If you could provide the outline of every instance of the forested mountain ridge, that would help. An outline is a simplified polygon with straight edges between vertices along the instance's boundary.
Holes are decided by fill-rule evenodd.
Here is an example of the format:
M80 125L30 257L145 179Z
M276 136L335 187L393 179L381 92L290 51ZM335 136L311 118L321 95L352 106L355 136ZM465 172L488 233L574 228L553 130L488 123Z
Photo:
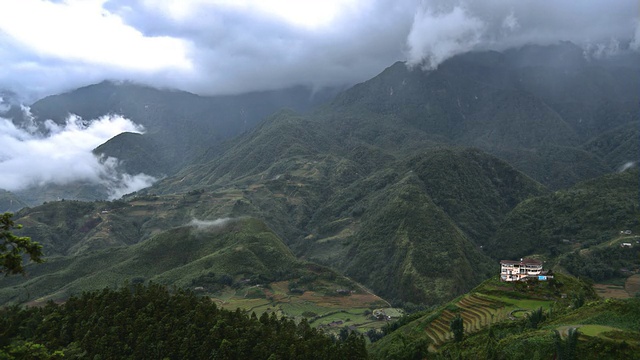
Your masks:
M550 46L527 46L502 52L478 52L459 55L448 60L432 71L409 69L402 61L393 65L374 78L340 93L328 108L351 121L347 115L359 111L365 118L369 113L385 116L399 128L409 128L447 144L478 147L503 159L535 179L554 189L566 187L582 180L604 174L637 157L620 160L608 154L612 149L591 153L584 151L580 146L618 128L638 127L640 108L633 94L637 94L638 63L636 55L622 55L617 59L585 59L581 49L569 42Z
M583 248L606 242L614 238L622 231L628 230L633 234L640 233L640 222L639 193L640 185L638 167L625 171L582 182L571 188L543 196L531 198L521 203L511 211L489 242L487 242L486 250L493 258L517 258L534 253L555 257L559 254L572 250L578 243ZM514 242L515 237L519 240Z
M226 155L214 161L212 168L201 165L164 180L154 189L167 193L161 196L140 194L110 210L110 206L68 202L48 204L19 214L30 236L42 239L46 248L56 251L63 249L61 242L72 240L64 255L80 254L91 249L134 244L159 231L167 231L194 218L203 219L249 216L265 220L299 256L336 268L388 298L402 301L437 303L471 288L491 272L490 260L477 247L491 234L508 211L524 198L545 192L543 187L499 160L477 150L451 149L434 149L402 161L383 150L361 145L356 153L349 151L315 122L310 122L290 112L282 112L241 138ZM96 214L73 221L69 218L61 223L53 219L64 215L54 208L60 206L78 214L92 211ZM213 174L202 173L199 169L214 169ZM427 267L426 263L439 263L438 267ZM387 164L383 170L377 170L382 163ZM396 260L380 258L383 254Z
M94 150L95 156L114 157L119 161L118 171L134 175L141 173L159 178L173 174L210 149L215 147L225 140L248 130L272 113L282 108L291 108L303 113L332 97L338 89L312 89L300 86L286 89L225 96L203 96L171 89L158 89L129 82L104 81L62 94L49 96L39 100L29 106L30 113L25 119L25 113L18 107L13 107L3 116L12 119L14 123L40 127L43 133L47 133L45 123L48 118L62 125L70 114L79 115L85 122L110 114L122 115L145 129L143 135L123 134L114 137ZM20 192L16 195L29 205L36 205L46 201L63 198L87 200L106 199L107 193L104 184L76 183L35 187Z
M556 187L611 171L613 164L632 153L632 137L622 135L637 119L628 116L629 97L621 97L611 125L605 119L593 118L589 129L610 126L611 130L581 146L593 134L561 115L567 105L592 99L595 107L614 101L607 96L628 89L629 82L606 82L607 92L592 88L588 74L597 70L602 77L613 79L633 68L625 62L590 62L578 57L572 44L543 47L530 47L502 52L478 52L459 55L443 63L438 69L427 73L398 62L373 79L349 89L307 116L289 110L279 111L239 137L210 147L174 175L162 180L153 187L128 196L128 202L160 195L153 210L131 222L121 217L117 233L80 241L100 247L133 244L148 238L153 231L166 231L193 218L204 219L250 216L265 221L297 255L339 269L392 300L439 303L472 287L491 271L491 261L480 249L491 241L511 210L527 198L544 194L547 190L532 177ZM110 141L98 149L125 154L128 149L139 149L128 158L143 167L155 162L143 154L157 154L158 141L139 141L148 135L122 134L112 142L130 144L121 149ZM91 96L121 101L120 95L110 95L115 84L101 84L87 90ZM143 100L156 92L127 84L118 85ZM504 162L481 151L461 147L474 145L525 169L525 175ZM448 265L455 274L442 284L434 280L435 272L447 273ZM423 266L427 262L446 264L437 269ZM173 101L183 98L194 100L192 94L180 93ZM408 282L419 285L411 291L401 289ZM529 75L549 73L560 76L551 78ZM160 220L159 214L171 213L170 220ZM566 94L577 86L586 88L574 94ZM131 109L142 112L144 101ZM92 245L82 245L73 249L90 249ZM56 98L52 98L40 104L52 104ZM172 101L155 110L171 107ZM380 280L391 277L392 283Z
M114 83L109 81L85 87L66 94L51 96L38 101L31 106L33 114L42 119L50 118L62 122L70 112L86 119L93 119L108 113L120 114L145 127L146 133L142 135L157 145L154 152L150 152L162 166L153 173L172 174L213 144L225 140L251 128L269 114L283 107L289 107L304 112L314 105L323 102L334 90L314 93L309 89L301 87L277 91L269 91L237 95L210 97L197 95L181 91L156 89L131 83ZM128 148L127 143L119 143L118 147L124 147L117 158L126 161L137 153L135 148ZM117 155L110 151L105 151L105 156ZM131 173L141 172L136 167Z
M278 296L333 298L356 289L364 294L371 291L397 306L435 307L465 293L498 271L498 260L534 255L556 270L595 279L625 276L637 270L636 247L625 253L619 231L639 232L637 199L638 103L628 95L639 66L625 58L614 60L586 60L571 43L554 46L462 54L445 62L436 70L426 72L396 63L374 78L340 93L334 100L306 114L281 109L238 136L224 141L214 135L215 122L202 127L197 122L208 117L210 108L196 106L191 93L175 97L192 99L182 106L195 117L182 123L169 102L150 103L153 113L144 115L145 96L156 90L132 88L131 104L116 96L113 101L145 121L168 121L171 126L154 130L149 122L146 135L123 133L94 150L123 158L127 167L150 172L166 166L168 175L151 187L110 202L54 201L16 213L16 221L26 226L20 233L42 243L50 262L29 268L30 278L0 279L0 302L26 303L51 299L62 300L87 289L118 286L125 280L198 288L209 298L242 297L247 309L253 298L276 299L260 309L277 313ZM167 166L163 136L189 141L185 129L198 133L193 143L181 143L172 157L185 157ZM198 222L229 221L209 233L198 230ZM619 255L620 261L604 266L605 260ZM224 121L236 120L230 109ZM624 164L632 169L613 174ZM106 93L96 92L95 97L102 100Z

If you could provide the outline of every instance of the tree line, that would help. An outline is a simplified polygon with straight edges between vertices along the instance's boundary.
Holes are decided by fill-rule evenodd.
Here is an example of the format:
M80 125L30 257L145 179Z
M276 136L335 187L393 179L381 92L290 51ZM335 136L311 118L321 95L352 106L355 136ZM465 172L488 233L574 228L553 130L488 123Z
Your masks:
M105 359L138 359L143 358L166 359L364 359L368 357L363 336L351 332L345 339L337 339L312 327L304 320L298 323L292 320L265 313L258 317L255 313L248 315L239 309L232 311L219 308L209 298L197 296L191 292L179 289L170 290L158 284L127 285L118 290L105 289L70 298L63 304L48 303L42 307L11 307L0 309L0 359L24 358L27 354L33 359L80 358Z

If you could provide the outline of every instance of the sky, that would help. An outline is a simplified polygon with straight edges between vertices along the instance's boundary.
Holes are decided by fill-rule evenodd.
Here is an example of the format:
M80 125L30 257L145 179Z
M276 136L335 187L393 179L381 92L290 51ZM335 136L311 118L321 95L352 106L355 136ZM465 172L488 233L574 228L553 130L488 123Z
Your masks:
M398 60L413 68L429 71L454 55L473 50L498 50L530 44L552 44L561 41L571 41L585 48L585 56L603 56L627 49L640 50L639 2L634 0L243 0L0 0L0 114L16 99L28 103L39 98L106 80L127 80L158 87L181 89L203 95L231 94L304 85L316 88L351 85L373 77ZM75 181L88 181L106 185L113 197L148 186L156 180L143 174L124 174L118 171L118 159L101 159L92 154L93 149L123 131L144 132L142 128L127 119L115 115L94 119L81 119L71 116L65 125L48 124L44 131L28 124L16 125L9 119L0 119L0 188L13 191L49 183L66 184ZM22 107L23 111L29 119L29 107Z
M1 0L0 5L0 89L9 89L30 100L108 79L129 80L160 87L176 88L204 95L238 93L256 90L276 89L299 84L316 87L349 85L369 79L398 60L429 70L455 54L476 49L500 49L532 43L546 44L564 40L572 41L594 51L615 51L622 43L640 47L639 9L637 0L481 0L137 0Z

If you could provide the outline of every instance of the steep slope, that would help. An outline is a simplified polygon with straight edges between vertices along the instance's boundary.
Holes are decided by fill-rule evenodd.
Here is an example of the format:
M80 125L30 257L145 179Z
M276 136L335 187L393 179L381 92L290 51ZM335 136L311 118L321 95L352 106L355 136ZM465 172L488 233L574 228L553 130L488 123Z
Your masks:
M175 172L211 145L238 134L252 127L269 114L283 107L290 107L302 111L306 111L315 104L322 102L333 94L331 90L312 94L311 90L301 87L275 91L269 91L229 96L205 97L181 91L156 89L131 83L105 82L81 88L68 93L48 97L38 101L30 107L36 117L42 120L50 118L57 122L63 122L69 113L74 113L86 119L93 119L106 114L115 113L120 114L145 127L147 140L162 145L156 149L162 167L155 172L169 174ZM129 156L136 158L136 147L121 148L129 143L121 143L117 152L121 160L129 160ZM108 147L103 149L106 155L115 156ZM134 166L133 171L137 173L142 171Z
M216 157L209 153L201 157L192 165L188 167L174 178L179 178L179 188L183 189L193 186L204 186L222 185L245 178L254 177L258 174L271 178L285 171L283 164L298 158L308 157L329 151L332 141L328 134L316 124L311 122L290 110L283 110L271 116L255 129L223 147L221 156ZM169 178L168 182L159 184L158 188L165 192L173 191L173 187L169 185L173 180ZM163 189L168 186L167 190Z
M519 203L532 196L543 194L547 190L542 186L518 171L508 164L477 149L443 149L426 153L408 160L408 167L413 170L423 183L426 190L432 197L434 203L446 212L474 243L481 245L495 232L505 215Z
M378 293L389 298L420 303L439 303L453 295L464 292L487 276L490 267L488 258L483 256L443 211L435 205L422 189L417 178L411 174L382 192L373 196L370 205L370 210L363 215L359 230L350 240L350 246L343 267L348 275L371 286Z
M585 59L582 49L569 42L548 46L528 46L503 52L479 52L463 54L446 61L435 70L426 72L419 69L408 69L404 63L396 63L377 76L338 95L331 105L324 109L325 113L349 114L353 117L368 117L383 116L402 133L409 129L427 139L465 146L476 146L506 160L533 178L554 189L567 187L579 181L599 176L610 171L608 160L589 152L593 148L580 146L602 133L621 126L638 126L640 110L637 103L630 94L637 93L638 66L633 60L638 56L624 54L614 58ZM339 128L344 126L335 120L332 126ZM348 116L344 116L344 122L353 120Z
M142 173L156 177L160 177L167 174L163 172L172 167L168 159L162 157L161 147L151 138L142 134L132 133L125 132L117 135L95 149L92 152L98 156L108 156L117 158L119 162L119 169L129 174L135 174Z
M594 154L602 159L604 163L614 170L620 170L633 163L637 164L640 157L640 127L633 123L625 125L606 132L595 138L584 145L584 149Z
M487 244L486 248L488 253L495 258L517 258L533 253L538 253L556 256L562 252L572 249L574 243L579 243L585 246L610 240L622 230L631 230L635 233L640 232L639 183L638 167L629 170L584 182L571 188L548 195L525 200L510 212L496 233Z
M291 112L280 112L249 133L228 144L223 155L212 160L204 158L181 172L158 183L153 190L163 193L220 189L237 189L243 192L230 211L230 216L248 215L263 219L300 255L313 261L335 267L369 286L382 296L403 301L438 303L475 285L486 275L487 258L482 255L478 246L494 233L506 214L521 200L544 193L544 188L503 162L478 150L422 147L422 155L406 157L417 150L385 150L392 137L383 135L382 146L364 131L332 127L334 119L308 119ZM448 278L444 271L425 265L429 262L450 264L453 277ZM408 245L397 246L394 233L401 239ZM345 142L339 141L346 133L351 134ZM396 263L390 263L384 256L394 257ZM403 195L407 191L418 198ZM411 283L411 290L401 290ZM422 209L413 214L411 208Z
M478 150L435 148L408 158L398 151L388 152L354 136L344 144L335 133L340 132L320 121L309 120L286 110L274 116L254 130L227 144L224 155L211 159L205 158L175 176L166 178L153 188L130 196L126 202L86 204L69 210L74 214L63 212L64 208L77 206L72 202L52 203L20 213L20 220L27 230L25 234L41 240L47 251L64 255L82 255L94 250L138 243L170 228L188 223L193 219L210 219L247 216L262 219L300 256L344 271L382 295L400 301L438 303L471 288L486 276L488 260L478 246L495 231L505 214L521 200L544 191L541 186L501 161Z
M337 190L314 215L308 227L310 234L291 246L310 259L335 266L370 286L377 292L391 299L438 303L451 294L458 294L468 289L485 277L490 267L479 246L494 233L508 212L520 201L544 191L541 186L501 161L477 150L451 149L444 148L430 151L393 165L354 182L344 189Z

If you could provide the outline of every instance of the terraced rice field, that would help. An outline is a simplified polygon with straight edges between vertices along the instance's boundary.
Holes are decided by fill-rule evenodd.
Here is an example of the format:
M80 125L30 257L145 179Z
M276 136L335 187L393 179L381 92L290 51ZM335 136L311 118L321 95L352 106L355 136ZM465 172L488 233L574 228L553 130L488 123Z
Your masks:
M450 321L458 314L462 317L465 329L465 333L472 333L480 330L488 326L493 323L507 320L511 311L518 309L525 312L539 308L547 308L552 301L528 299L513 299L505 298L479 293L473 293L462 298L454 304L458 307L455 311L447 310L443 310L438 317L429 323L424 330L431 339L433 343L432 350L441 345L445 342L451 340L453 335L450 331Z
M445 310L425 328L427 334L437 347L452 338L452 334L449 330L451 320L458 314L462 317L466 333L476 332L487 326L493 322L501 321L506 319L508 312L503 302L486 297L476 293L465 297L456 303L460 311L453 312L449 310Z

